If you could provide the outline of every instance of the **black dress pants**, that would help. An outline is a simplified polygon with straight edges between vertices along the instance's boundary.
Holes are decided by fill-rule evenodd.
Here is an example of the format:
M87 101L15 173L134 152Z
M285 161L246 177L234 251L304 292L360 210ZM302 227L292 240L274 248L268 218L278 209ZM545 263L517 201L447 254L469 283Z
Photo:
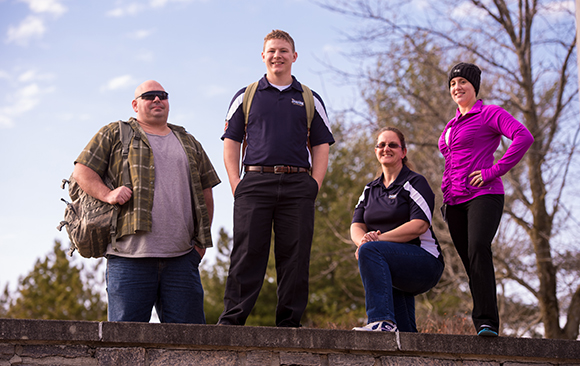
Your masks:
M314 223L314 204L318 189L317 182L307 173L278 174L272 173L247 172L235 191L234 212L234 242L224 298L224 311L220 317L218 324L244 325L257 299L264 280L269 256L272 230L275 236L274 245L278 287L277 291L278 301L276 309L276 325L283 327L299 327L302 315L305 310L308 300L309 263Z

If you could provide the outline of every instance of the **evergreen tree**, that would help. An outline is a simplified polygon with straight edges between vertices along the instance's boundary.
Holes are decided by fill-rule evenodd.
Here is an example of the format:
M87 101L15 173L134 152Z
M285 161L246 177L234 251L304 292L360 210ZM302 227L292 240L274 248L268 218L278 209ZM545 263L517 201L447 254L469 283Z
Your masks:
M220 228L218 241L212 250L217 250L215 262L210 264L206 260L200 269L200 273L204 292L204 309L206 317L207 324L216 324L224 308L223 303L223 298L225 290L225 282L227 277L227 273L229 265L229 257L232 245L232 240L224 228Z
M348 129L341 123L336 123L333 127L333 132L336 142L330 150L329 167L322 186L317 198L314 236L312 245L310 269L310 299L303 322L307 326L325 328L349 329L366 319L364 291L358 270L358 263L354 256L356 247L350 238L350 225L354 208L366 184L374 178L378 168L372 149L372 144L368 135L355 128Z
M9 306L5 316L11 318L46 319L71 320L82 320L101 321L106 320L107 306L103 300L100 291L91 288L90 283L95 279L90 273L83 277L83 266L73 266L59 242L55 241L53 252L43 260L38 259L33 270L20 282L15 299L8 300Z
M233 240L222 227L219 233L219 238L214 248L217 250L215 263L210 264L206 262L201 269L202 282L204 289L204 309L206 316L206 322L209 324L216 324L224 308L223 300L225 291L225 287L230 261L230 256L233 244ZM247 320L247 325L260 326L275 326L275 307L277 302L275 266L273 257L273 249L271 249L270 258L262 289L254 307Z
M5 318L9 307L10 297L8 285L7 283L3 292L0 296L0 318Z

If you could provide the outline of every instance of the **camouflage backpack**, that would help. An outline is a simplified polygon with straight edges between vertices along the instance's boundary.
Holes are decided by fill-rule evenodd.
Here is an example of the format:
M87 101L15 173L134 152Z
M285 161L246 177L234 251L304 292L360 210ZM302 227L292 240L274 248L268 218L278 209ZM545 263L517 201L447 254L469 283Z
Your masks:
M83 258L98 258L104 256L109 243L115 245L118 213L120 209L119 205L112 205L94 198L83 191L71 174L69 179L63 179L61 188L65 189L66 184L69 183L69 195L72 202L67 202L64 198L60 199L66 203L64 218L57 228L60 232L65 225L72 245L68 253L71 257L76 249ZM129 145L134 130L127 122L119 121L119 128L122 146L123 165L123 181L127 187L131 187L128 159ZM110 188L114 189L108 179L103 182Z

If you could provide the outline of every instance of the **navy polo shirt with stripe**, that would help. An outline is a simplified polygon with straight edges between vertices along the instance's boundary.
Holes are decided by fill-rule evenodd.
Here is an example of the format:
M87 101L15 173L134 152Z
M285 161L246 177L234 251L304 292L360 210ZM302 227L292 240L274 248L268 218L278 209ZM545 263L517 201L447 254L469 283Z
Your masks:
M382 233L392 230L414 219L420 219L429 223L430 228L421 236L411 240L407 243L418 245L434 256L442 260L440 247L431 226L432 215L434 207L434 194L425 178L421 175L410 170L407 166L403 167L397 178L389 187L385 187L383 181L383 175L365 186L364 190L355 208L352 223L365 223L369 232L378 230Z
M311 157L308 148L308 131L305 105L302 94L302 85L293 77L292 85L282 91L271 85L264 76L259 82L250 108L246 136L247 145L244 160L244 165L260 165L264 166L285 165L307 168L311 168ZM245 119L242 104L246 88L245 87L236 93L230 104L226 119L226 127L221 139L228 138L242 143L244 137ZM326 143L333 144L334 142L325 108L322 100L318 94L313 91L315 112L310 131L310 137L311 147Z

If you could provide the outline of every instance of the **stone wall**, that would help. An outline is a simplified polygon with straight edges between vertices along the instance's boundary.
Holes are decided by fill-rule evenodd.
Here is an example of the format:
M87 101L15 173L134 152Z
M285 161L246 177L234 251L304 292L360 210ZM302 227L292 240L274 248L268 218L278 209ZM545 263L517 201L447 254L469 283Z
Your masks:
M407 365L465 366L478 365L494 366L551 365L580 365L580 343L576 341L512 338L507 337L489 338L470 336L426 334L361 332L323 329L164 324L62 321L0 319L0 366L17 365L120 365L143 366L172 365L267 366L294 365L315 366L340 365L374 366Z

